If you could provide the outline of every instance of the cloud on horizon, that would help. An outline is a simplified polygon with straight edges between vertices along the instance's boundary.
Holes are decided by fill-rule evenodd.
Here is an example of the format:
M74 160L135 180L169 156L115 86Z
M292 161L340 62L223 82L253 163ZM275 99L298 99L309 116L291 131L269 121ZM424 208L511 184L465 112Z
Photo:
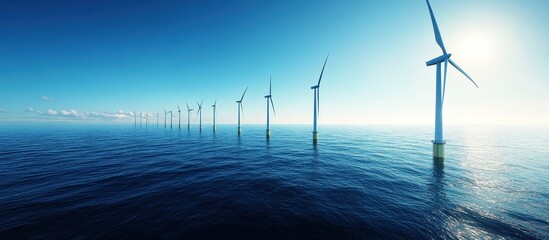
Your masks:
M59 119L76 120L117 120L129 118L133 118L135 113L130 112L126 112L119 110L116 112L90 112L86 111L84 112L80 112L74 109L64 110L58 110L48 109L47 111L43 111L37 110L31 107L29 107L25 112L31 113L37 115L47 117L47 118L59 120Z
M46 96L42 96L41 99L44 101L49 102L54 101L54 98Z

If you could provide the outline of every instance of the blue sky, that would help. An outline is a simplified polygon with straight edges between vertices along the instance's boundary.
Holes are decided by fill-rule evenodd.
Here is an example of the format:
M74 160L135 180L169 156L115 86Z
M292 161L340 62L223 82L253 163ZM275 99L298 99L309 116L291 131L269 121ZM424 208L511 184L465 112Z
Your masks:
M435 67L425 67L425 62L442 54L435 42L426 4L423 0L377 1L261 1L250 0L231 3L224 1L88 1L0 1L0 121L9 122L25 120L46 121L50 120L133 122L133 118L124 118L131 111L158 113L163 107L172 111L188 102L196 109L196 101L204 100L204 123L211 120L211 104L218 99L218 121L222 123L236 123L236 102L247 85L249 89L244 101L244 123L261 123L265 121L265 96L268 92L269 76L273 77L273 98L278 116L271 123L310 123L312 119L312 86L317 81L325 56L330 54L321 88L320 123L421 123L430 124L434 121ZM454 69L449 69L444 115L445 123L498 124L537 124L549 122L549 71L545 58L549 53L548 40L549 2L541 0L521 1L517 0L453 1L431 0L446 47L453 58L480 85L478 90Z

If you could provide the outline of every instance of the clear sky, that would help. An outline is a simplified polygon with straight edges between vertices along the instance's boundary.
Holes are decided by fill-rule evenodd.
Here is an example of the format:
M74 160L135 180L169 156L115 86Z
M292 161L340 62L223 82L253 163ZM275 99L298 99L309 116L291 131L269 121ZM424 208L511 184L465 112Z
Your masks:
M197 101L204 100L203 122L211 122L211 104L218 99L218 122L235 124L237 111L236 101L248 85L249 89L244 99L244 123L263 123L265 119L265 97L268 92L269 76L273 78L273 98L278 116L271 123L312 123L313 92L309 87L316 84L325 56L330 54L321 86L320 123L421 123L430 124L434 123L435 67L426 67L425 62L442 54L435 42L426 2L422 0L332 1L327 0L305 1L176 1L2 1L0 8L0 121L7 122L26 120L50 121L54 120L134 122L127 114L134 111L155 113L163 109L174 110L188 102L195 109ZM449 69L444 114L444 123L499 124L549 124L549 66L545 58L549 55L549 0L465 0L461 1L431 0L446 47L453 58L480 85L479 90L453 68Z

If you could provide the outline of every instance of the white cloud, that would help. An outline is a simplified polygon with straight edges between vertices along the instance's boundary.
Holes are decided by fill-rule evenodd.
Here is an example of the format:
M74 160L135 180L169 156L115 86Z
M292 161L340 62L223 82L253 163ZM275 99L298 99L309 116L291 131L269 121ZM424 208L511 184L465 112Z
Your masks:
M38 115L43 116L54 119L62 119L85 120L116 120L128 118L133 118L133 112L125 112L121 110L114 112L79 112L75 109L63 110L57 110L49 109L45 112L37 110L31 107L30 107L25 111Z
M42 100L47 102L54 101L54 98L46 96L42 96Z

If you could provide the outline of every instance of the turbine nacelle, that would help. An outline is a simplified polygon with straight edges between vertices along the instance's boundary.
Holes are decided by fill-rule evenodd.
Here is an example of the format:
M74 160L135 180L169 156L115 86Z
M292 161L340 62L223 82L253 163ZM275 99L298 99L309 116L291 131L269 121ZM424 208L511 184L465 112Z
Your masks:
M319 85L314 85L316 86L312 86L311 89L314 89L319 88Z
M449 54L444 54L440 56L426 62L427 67L428 66L431 66L445 61L450 59L450 58L452 54L448 53Z
M273 96L271 95L266 95L265 98L271 98Z

